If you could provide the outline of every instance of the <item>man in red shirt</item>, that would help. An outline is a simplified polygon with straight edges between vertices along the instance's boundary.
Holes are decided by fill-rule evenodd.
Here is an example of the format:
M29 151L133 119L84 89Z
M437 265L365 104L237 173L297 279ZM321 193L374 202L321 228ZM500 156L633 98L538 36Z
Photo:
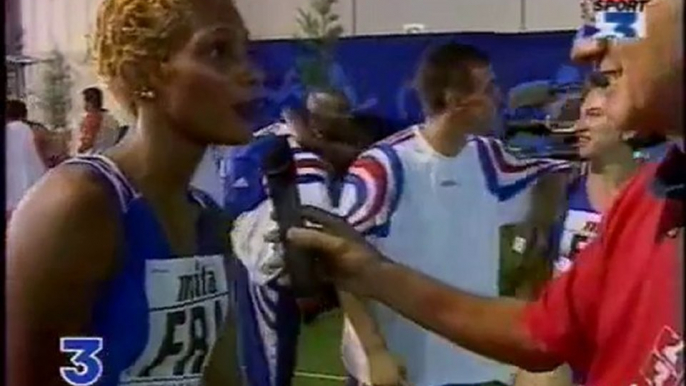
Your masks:
M420 325L437 333L474 352L533 371L550 370L565 362L586 376L586 386L683 385L683 318L682 314L683 202L686 191L686 157L682 147L673 149L660 165L646 165L627 185L608 212L598 238L580 254L572 270L548 285L539 299L531 303L510 299L492 299L475 296L447 286L384 258L339 218L306 207L306 218L324 227L324 232L312 229L291 229L288 238L297 245L318 250L327 271L341 288L382 302ZM683 0L652 0L646 7L647 37L634 42L588 42L575 45L572 54L574 59L595 62L606 56L616 59L620 66L607 76L607 115L623 129L636 135L650 134L645 129L677 132L683 123L683 52L681 48Z

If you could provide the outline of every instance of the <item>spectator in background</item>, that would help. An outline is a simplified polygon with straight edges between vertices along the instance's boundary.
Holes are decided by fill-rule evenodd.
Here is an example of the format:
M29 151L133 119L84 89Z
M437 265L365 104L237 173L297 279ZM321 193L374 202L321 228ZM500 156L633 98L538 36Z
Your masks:
M53 166L51 159L50 149L51 145L51 134L49 130L42 124L38 122L25 119L24 121L31 129L34 137L34 141L38 155L46 168L49 168Z
M82 119L79 126L79 132L77 138L77 153L86 153L90 152L99 153L113 146L117 142L120 132L120 126L116 119L103 107L103 93L98 87L90 87L82 90L85 114Z
M30 126L33 131L36 144L37 150L44 164L48 169L56 166L65 160L69 158L69 146L63 132L54 132L50 130L42 123L30 120L24 121Z
M26 123L27 115L26 105L20 100L8 100L6 107L6 129L5 133L6 143L6 218L7 221L27 191L39 180L46 170L46 166L40 156L36 142L36 138L30 126Z

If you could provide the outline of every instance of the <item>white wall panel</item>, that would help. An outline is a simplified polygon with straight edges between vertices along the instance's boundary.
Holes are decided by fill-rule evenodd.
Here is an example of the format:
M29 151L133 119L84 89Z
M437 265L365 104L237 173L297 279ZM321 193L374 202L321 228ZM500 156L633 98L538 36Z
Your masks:
M80 52L86 50L86 36L94 25L96 10L100 0L21 0L22 12L22 23L24 31L24 52L29 55L41 56L49 52L53 49L57 49L63 52Z
M392 34L403 33L403 24L416 23L424 24L427 32L491 31L504 32L560 30L575 29L579 21L578 0L339 0L338 11L348 34L363 35ZM297 8L308 5L308 0L236 0L255 39L291 38L297 29L295 21Z
M579 0L523 0L525 7L525 21L527 31L567 30L579 28L581 18L580 13Z
M494 31L505 32L575 29L579 22L578 0L340 0L336 8L347 35L366 35L403 33L403 25L410 23L424 24L427 32ZM85 59L87 47L86 35L92 31L98 6L102 0L18 0L21 4L21 20L24 33L24 54L45 58L54 47L63 52L68 58L73 70L75 97L81 88L98 83L91 66ZM234 0L239 8L254 39L288 39L293 37L298 29L296 19L298 7L306 7L310 0ZM28 88L37 92L40 88L40 77L35 70L27 79Z
M513 32L521 30L523 19L526 23L524 30L533 31L569 29L575 28L579 21L577 0L340 0L337 9L347 34L365 35L402 33L402 24L421 23L427 27L427 32L488 31ZM21 0L25 39L25 53L49 52L54 46L67 51L82 50L85 45L84 36L91 30L99 0ZM310 0L234 0L241 11L254 39L292 38L298 29L295 21L298 7L306 7ZM523 16L521 3L525 4Z
M99 83L92 67L86 56L88 43L86 36L91 33L100 0L21 0L22 25L24 32L24 53L38 58L47 58L54 48L64 54L70 66L73 83L72 94L72 119L76 119L81 112L80 91L84 88ZM26 74L26 86L29 93L27 101L33 117L40 120L41 112L37 105L43 91L43 64L28 67ZM121 111L107 95L106 103L116 112Z
M298 7L306 8L310 0L235 0L236 3L244 18L253 39L286 39L294 37L298 29L296 21ZM339 0L339 4L335 8L336 12L340 15L342 24L347 34L350 34L352 30L352 0Z
M357 0L357 16L358 34L366 35L403 33L402 26L408 23L420 23L426 25L426 32L485 31L514 32L520 30L520 0Z

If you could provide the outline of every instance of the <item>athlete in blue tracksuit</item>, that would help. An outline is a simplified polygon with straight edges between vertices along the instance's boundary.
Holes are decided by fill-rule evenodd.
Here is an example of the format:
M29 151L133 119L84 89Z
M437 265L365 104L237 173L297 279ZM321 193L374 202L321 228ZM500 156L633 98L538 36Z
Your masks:
M277 245L265 241L264 236L275 228L271 216L271 202L267 197L264 178L260 167L262 158L269 150L276 135L289 135L297 171L297 181L301 202L307 205L313 205L326 209L330 208L327 166L318 156L301 148L296 142L288 125L284 123L277 123L257 132L255 141L248 146L234 150L226 164L229 168L225 172L225 206L235 219L231 237L234 249L241 263L237 283L241 360L248 383L252 386L290 386L295 367L296 352L301 320L300 311L294 295L288 285L288 278L284 275L280 252Z

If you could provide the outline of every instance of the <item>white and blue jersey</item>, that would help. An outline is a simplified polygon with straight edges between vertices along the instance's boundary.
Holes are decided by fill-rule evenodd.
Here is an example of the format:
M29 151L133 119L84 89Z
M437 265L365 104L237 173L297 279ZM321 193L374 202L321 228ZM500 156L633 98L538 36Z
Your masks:
M556 225L556 241L557 252L554 263L554 273L559 274L567 271L571 268L575 256L597 235L602 218L602 213L593 208L589 198L587 186L589 165L585 164L580 173L569 185L567 189L567 206L562 221ZM636 152L635 158L639 163L652 162L659 162L664 156L669 145L669 141L649 148L645 148Z
M482 296L498 296L499 256L499 227L503 225L522 221L528 213L531 187L538 178L544 174L568 169L571 165L564 161L542 160L520 160L508 154L501 142L495 139L473 136L457 156L448 158L436 152L423 137L420 126L415 126L386 139L361 155L351 167L344 186L338 212L367 237L387 256L398 262L448 284ZM447 340L423 329L381 304L373 303L371 311L391 352L401 359L407 370L409 384L420 386L437 386L451 384L473 384L492 381L511 382L514 369L460 348ZM348 373L362 383L369 384L373 372L352 324L347 319L344 326L343 359Z
M239 329L242 362L249 386L286 386L291 384L295 366L297 341L300 328L300 316L295 297L288 284L288 278L284 276L282 254L279 245L265 241L265 236L278 227L272 217L272 204L267 195L265 181L261 168L262 157L268 152L276 135L287 135L291 132L286 125L279 123L258 132L256 141L244 148L234 151L228 163L229 168L226 180L226 208L235 218L231 238L234 250L241 263L238 278ZM302 204L315 206L328 210L332 209L328 194L328 174L326 165L315 154L302 150L291 136L290 141L294 156L297 172L297 183Z
M85 167L101 180L109 189L117 206L123 231L120 260L120 266L98 296L94 308L90 335L102 337L104 345L101 357L104 371L98 386L163 386L168 385L201 386L202 374L218 336L225 331L228 312L233 307L232 292L233 262L224 256L227 250L223 217L219 208L206 194L196 190L189 191L189 199L201 208L201 214L196 226L198 238L196 252L188 256L174 256L170 244L151 207L111 160L101 155L86 155L67 160L62 167Z
M554 274L558 275L567 271L571 268L575 257L598 233L602 215L594 209L590 202L587 190L587 183L588 175L585 170L569 184L567 191L567 207L563 218L560 224L558 224L557 241L557 248L558 252L554 262Z

